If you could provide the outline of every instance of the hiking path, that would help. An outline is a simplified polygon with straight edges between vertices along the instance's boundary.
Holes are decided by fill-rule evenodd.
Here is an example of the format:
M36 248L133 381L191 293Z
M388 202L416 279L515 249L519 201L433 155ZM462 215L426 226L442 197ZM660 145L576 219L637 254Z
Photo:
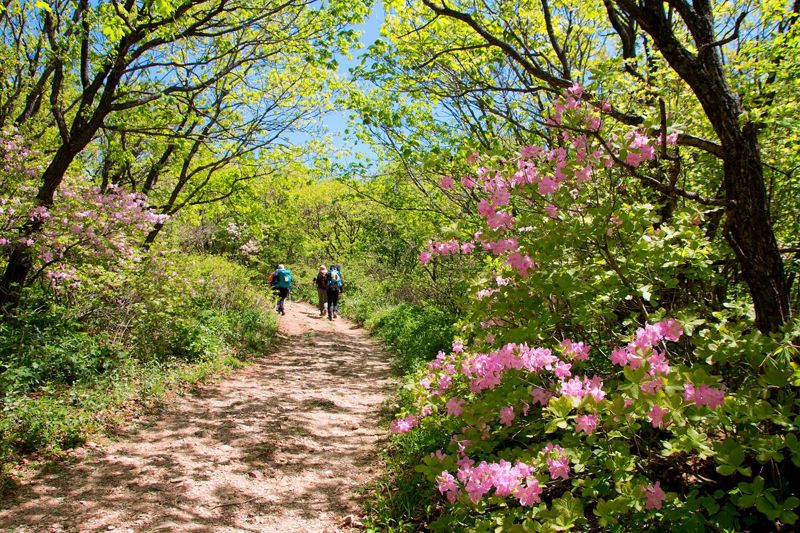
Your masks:
M0 531L165 531L326 532L349 531L359 527L360 506L366 496L364 488L379 475L379 450L387 438L386 428L380 425L381 409L391 389L390 364L387 354L359 328L342 318L332 322L319 317L316 308L302 303L287 303L287 314L280 318L280 343L269 354L215 382L200 386L196 393L173 397L158 413L148 415L143 425L127 430L115 440L99 439L74 452L76 459L33 473L0 507Z

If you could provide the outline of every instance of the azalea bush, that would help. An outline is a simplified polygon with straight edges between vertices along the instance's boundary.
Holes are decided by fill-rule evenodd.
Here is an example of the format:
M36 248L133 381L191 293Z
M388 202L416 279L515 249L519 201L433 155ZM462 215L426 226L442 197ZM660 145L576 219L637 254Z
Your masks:
M483 254L486 272L473 289L475 300L449 353L442 352L408 386L412 404L391 426L396 434L443 427L450 438L418 467L438 489L444 507L433 528L520 531L661 527L687 531L790 527L797 522L798 494L792 481L800 466L797 348L798 326L793 322L771 337L756 331L747 292L725 272L732 263L730 249L704 228L720 207L684 198L649 183L669 166L678 132L666 128L606 129L603 116L612 108L605 102L583 100L583 88L576 84L554 102L549 122L558 134L553 143L522 147L513 157L505 150L470 155L461 178L442 177L441 188L474 199L479 217L465 217L460 227L419 253L422 264L449 260L455 256Z

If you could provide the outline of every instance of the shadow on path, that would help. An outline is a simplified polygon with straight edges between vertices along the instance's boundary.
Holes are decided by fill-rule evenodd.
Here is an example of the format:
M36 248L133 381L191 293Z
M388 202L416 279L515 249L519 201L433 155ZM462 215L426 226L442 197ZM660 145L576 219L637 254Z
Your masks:
M22 485L10 501L0 503L0 531L85 531L109 529L143 531L344 531L344 516L358 513L359 489L377 475L377 452L387 435L379 425L379 410L390 388L390 366L387 355L360 330L344 320L330 322L319 318L313 307L295 302L281 319L281 331L286 337L276 350L219 383L204 387L196 397L184 397L159 414L151 427L131 431L118 441L84 450L85 457L78 462L44 469Z

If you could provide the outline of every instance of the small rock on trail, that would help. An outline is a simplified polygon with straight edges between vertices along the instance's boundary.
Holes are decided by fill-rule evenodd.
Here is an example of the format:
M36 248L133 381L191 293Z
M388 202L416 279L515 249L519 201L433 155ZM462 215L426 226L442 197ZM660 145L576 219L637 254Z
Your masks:
M239 531L290 532L355 531L362 527L359 505L363 487L377 477L378 450L387 437L378 412L391 388L389 357L357 327L342 318L331 322L319 317L315 307L291 302L280 321L283 340L277 348L247 368L235 371L223 381L203 387L198 395L182 397L159 413L153 425L124 435L120 441L86 448L76 464L41 470L28 479L0 507L0 531Z

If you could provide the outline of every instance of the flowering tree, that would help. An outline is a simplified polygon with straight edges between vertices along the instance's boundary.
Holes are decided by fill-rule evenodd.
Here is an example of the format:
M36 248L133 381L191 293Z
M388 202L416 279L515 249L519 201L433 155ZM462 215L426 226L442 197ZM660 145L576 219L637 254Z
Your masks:
M490 152L499 145L524 144L543 138L550 147L558 143L559 130L546 120L554 97L577 81L586 85L587 98L597 104L607 94L614 104L603 120L626 125L655 138L668 122L681 124L675 141L680 148L667 157L665 140L652 146L660 154L658 166L641 173L642 184L652 189L650 200L661 205L661 216L668 219L674 205L684 197L722 208L700 222L709 234L724 239L754 303L757 327L764 333L777 331L791 317L790 296L792 275L785 271L786 249L793 249L794 239L784 232L797 226L795 218L773 200L779 197L794 207L795 203L784 192L794 191L791 156L771 146L794 145L795 136L781 127L778 116L794 108L791 93L797 79L787 55L778 50L794 48L797 38L797 4L783 1L739 2L733 7L724 2L539 1L487 2L423 0L419 2L388 2L387 42L375 46L376 66L367 74L372 81L388 86L387 96L400 91L407 99L394 97L380 129L370 114L368 128L380 130L382 142L403 157L412 170L417 164L444 174L459 172L435 153L449 150L442 128L460 132L464 142Z
M128 193L112 184L103 191L86 178L65 180L54 195L58 200L50 208L37 204L32 193L36 190L35 179L38 175L37 161L42 156L30 149L24 139L13 131L5 131L0 139L0 152L5 162L0 183L0 250L5 254L8 250L23 247L30 256L33 269L32 279L45 278L53 288L77 287L92 269L119 270L128 264L140 261L142 256L139 244L154 224L163 224L167 216L157 214L151 210L144 195L140 193ZM26 233L25 228L34 222L41 229L35 234Z
M473 153L461 179L443 178L442 188L477 196L479 210L478 229L469 236L430 243L419 255L423 263L448 260L448 256L485 252L487 273L474 290L475 300L462 329L463 337L420 372L412 386L416 407L391 424L396 433L435 427L451 436L445 449L435 452L421 467L451 506L435 525L445 530L465 524L482 529L497 524L509 530L550 530L660 524L695 531L707 526L736 529L757 524L795 524L800 500L787 477L800 462L800 449L796 434L800 402L791 384L794 373L791 331L783 343L751 333L733 314L727 333L698 301L671 302L670 286L698 282L710 272L713 245L699 227L704 214L690 205L676 206L668 222L659 216L655 205L619 193L637 186L644 166L657 160L661 146L673 151L678 134L667 129L654 136L640 129L610 129L605 118L613 106L588 101L577 83L555 99L547 120L561 130L558 144L523 146L516 155Z

